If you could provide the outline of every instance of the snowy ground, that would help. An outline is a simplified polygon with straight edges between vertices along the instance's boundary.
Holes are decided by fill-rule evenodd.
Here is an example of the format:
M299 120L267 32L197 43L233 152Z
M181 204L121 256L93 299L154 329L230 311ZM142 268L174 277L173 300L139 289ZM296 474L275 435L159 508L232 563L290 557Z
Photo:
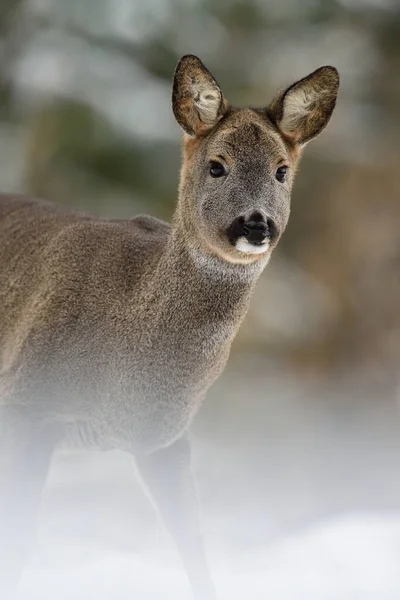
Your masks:
M239 550L223 560L211 552L216 580L221 599L239 600L245 597L260 600L267 598L278 600L398 600L400 596L400 516L387 518L370 515L355 515L315 526L297 534L285 536L260 550L244 552ZM80 565L76 554L73 561L66 558L63 568L33 569L27 572L21 586L19 598L26 600L88 600L92 598L99 600L130 600L137 597L144 600L189 599L190 594L178 565L162 556L159 549L159 557L121 553L105 554L91 560L89 550L86 559L82 555L82 548L69 547L69 553L78 552Z
M268 370L262 360L255 359L249 367L235 360L211 394L194 428L194 462L202 498L210 562L221 600L400 600L400 424L390 411L386 414L382 399L352 403L350 412L345 396L320 398L315 390L305 389L272 367ZM20 586L18 600L192 600L177 556L169 537L158 525L153 511L135 479L130 457L120 452L100 453L61 450L55 457L49 483L43 501L37 550Z

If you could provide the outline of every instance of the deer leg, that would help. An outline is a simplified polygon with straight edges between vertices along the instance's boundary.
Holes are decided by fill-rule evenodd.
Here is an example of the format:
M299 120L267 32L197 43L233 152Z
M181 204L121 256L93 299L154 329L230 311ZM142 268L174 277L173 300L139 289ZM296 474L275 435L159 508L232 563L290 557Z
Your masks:
M181 557L192 588L195 600L215 600L216 596L206 560L201 530L199 504L196 485L190 466L190 446L188 438L184 436L169 447L144 455L135 455L137 467L166 527L174 539Z
M49 468L52 453L59 436L53 427L46 426L33 419L23 411L0 406L0 596L1 600L9 600L17 586L34 540L37 510Z

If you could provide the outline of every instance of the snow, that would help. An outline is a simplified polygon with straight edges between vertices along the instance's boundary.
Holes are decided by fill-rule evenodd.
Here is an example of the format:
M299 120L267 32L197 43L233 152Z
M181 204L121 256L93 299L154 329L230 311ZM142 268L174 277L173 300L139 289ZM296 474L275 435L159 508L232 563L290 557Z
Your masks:
M400 453L400 423L389 403L377 402L373 393L368 403L364 392L359 399L344 390L321 394L319 387L299 386L298 381L279 372L275 363L268 369L264 358L254 356L246 364L239 353L212 391L196 421L193 433L193 460L202 502L208 557L220 600L400 600L400 480L397 472ZM158 524L153 510L136 480L131 457L122 451L99 453L65 450L57 452L43 499L36 551L22 580L16 600L193 600L174 543Z
M400 596L400 515L354 514L313 525L302 531L279 538L261 551L233 552L229 560L223 559L211 547L212 566L220 598L234 600L251 596L251 600L339 600L398 600ZM65 564L64 568L48 569L31 568L25 573L17 600L95 600L131 600L137 598L143 600L190 599L190 592L178 564L165 559L159 549L158 556L151 557L145 552L140 555L114 552L91 561L88 554L80 566ZM67 549L72 554L80 549L72 546Z

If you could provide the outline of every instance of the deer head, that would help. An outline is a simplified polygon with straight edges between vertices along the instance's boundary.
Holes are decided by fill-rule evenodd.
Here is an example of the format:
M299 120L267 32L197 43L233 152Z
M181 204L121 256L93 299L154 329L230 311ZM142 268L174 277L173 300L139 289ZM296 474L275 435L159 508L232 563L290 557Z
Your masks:
M260 108L232 108L224 97L216 80L197 57L187 54L179 62L175 72L173 88L173 112L184 133L184 153L180 187L179 217L183 234L187 242L205 252L228 262L246 264L265 259L278 242L288 222L291 192L296 168L304 146L322 131L329 121L335 105L339 84L339 75L334 67L324 66L279 93L269 106Z

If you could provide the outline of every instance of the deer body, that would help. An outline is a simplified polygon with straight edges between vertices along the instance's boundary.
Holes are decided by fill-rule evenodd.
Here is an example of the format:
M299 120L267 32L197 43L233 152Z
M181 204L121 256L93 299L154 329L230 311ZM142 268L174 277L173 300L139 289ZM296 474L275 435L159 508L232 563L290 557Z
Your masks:
M0 295L3 312L0 330L3 369L0 392L3 401L15 394L15 401L65 425L87 423L94 430L91 438L106 446L142 451L153 450L170 444L186 430L206 390L223 368L235 333L246 311L255 278L245 273L219 274L217 265L215 275L197 266L195 258L181 242L178 230L150 217L140 217L126 221L105 221L56 207L48 203L4 196L0 201L3 216L0 220L0 238L7 236L12 242L0 248L1 279Z
M213 77L195 56L184 56L176 69L173 92L173 112L186 134L178 204L171 226L146 215L127 220L105 220L26 197L0 196L0 598L6 600L17 585L33 539L36 512L54 448L70 429L75 429L86 444L105 449L123 449L133 454L138 468L181 555L196 600L214 600L215 594L204 555L195 484L190 472L190 447L186 433L206 391L225 366L234 337L245 315L254 286L286 226L289 214L291 185L302 147L327 124L335 104L339 76L333 67L323 67L281 93L268 109L230 109Z

